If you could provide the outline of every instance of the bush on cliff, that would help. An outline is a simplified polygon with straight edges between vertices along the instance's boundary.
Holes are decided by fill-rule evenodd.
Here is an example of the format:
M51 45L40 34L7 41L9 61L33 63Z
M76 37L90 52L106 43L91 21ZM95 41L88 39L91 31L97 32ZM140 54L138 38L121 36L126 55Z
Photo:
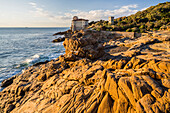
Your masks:
M139 32L146 32L152 30L156 30L160 29L161 26L166 25L170 25L170 11L169 13L170 7L170 2L165 2L167 3L159 3L158 5L154 6L152 6L143 11L139 11L135 14L128 16L120 17L114 20L114 26L109 24L108 21L101 20L97 22L94 22L94 21L89 24L91 26L88 28L93 28L98 30L99 32L99 29L102 30L106 31L112 29L112 31L118 31ZM135 28L139 28L138 30ZM129 29L132 28L132 30ZM134 29L136 30L133 30Z

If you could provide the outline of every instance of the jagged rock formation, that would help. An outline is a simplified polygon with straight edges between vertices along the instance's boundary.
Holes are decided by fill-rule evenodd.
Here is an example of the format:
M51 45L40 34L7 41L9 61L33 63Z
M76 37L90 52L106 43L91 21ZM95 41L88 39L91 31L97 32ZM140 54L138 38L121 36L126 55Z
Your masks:
M63 42L65 39L65 37L60 37L58 38L53 40L52 42L54 43Z
M170 36L168 38L169 32L157 36L135 38L127 37L116 37L112 34L93 31L81 31L72 35L70 38L65 40L64 45L66 49L66 53L58 58L49 62L41 63L30 67L21 74L12 79L13 83L0 92L0 112L10 113L66 113L70 112L75 113L138 113L166 113L170 112L170 64L169 45Z

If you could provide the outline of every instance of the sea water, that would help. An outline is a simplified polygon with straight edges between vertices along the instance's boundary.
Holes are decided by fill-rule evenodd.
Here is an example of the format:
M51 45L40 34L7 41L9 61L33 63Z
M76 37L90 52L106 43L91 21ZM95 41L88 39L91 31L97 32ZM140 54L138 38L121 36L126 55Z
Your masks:
M62 42L58 43L52 43L52 39L53 40L58 37L52 35L57 32L64 31L68 30L70 28L0 28L0 85L3 80L15 75L19 73L25 68L34 64L38 62L42 62L47 60L51 60L56 58L60 56L58 55L64 54L65 50L63 46ZM0 90L2 90L1 86Z

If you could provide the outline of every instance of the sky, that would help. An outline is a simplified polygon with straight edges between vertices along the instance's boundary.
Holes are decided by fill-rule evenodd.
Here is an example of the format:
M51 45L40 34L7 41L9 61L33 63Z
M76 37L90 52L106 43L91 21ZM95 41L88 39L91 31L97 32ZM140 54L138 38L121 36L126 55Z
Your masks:
M88 19L90 21L94 21L103 19L104 20L108 20L109 15L110 16L114 16L115 18L123 16L127 16L133 14L134 14L138 11L144 10L145 9L151 6L157 5L159 3L168 2L168 0L0 0L0 27L70 27L71 21L73 16L77 16L80 18Z

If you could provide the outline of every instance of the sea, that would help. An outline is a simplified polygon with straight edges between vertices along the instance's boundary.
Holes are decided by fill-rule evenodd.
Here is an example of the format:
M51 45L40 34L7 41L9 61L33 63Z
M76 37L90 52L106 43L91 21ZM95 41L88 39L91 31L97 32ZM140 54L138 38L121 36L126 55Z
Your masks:
M57 27L59 28L0 28L0 85L3 80L13 76L22 72L23 69L27 68L27 67L39 62L43 62L49 60L55 59L61 55L65 53L65 50L62 42L58 43L52 43L52 40L63 36L53 36L54 33L68 30L70 28L61 28ZM0 92L3 88L0 87Z

